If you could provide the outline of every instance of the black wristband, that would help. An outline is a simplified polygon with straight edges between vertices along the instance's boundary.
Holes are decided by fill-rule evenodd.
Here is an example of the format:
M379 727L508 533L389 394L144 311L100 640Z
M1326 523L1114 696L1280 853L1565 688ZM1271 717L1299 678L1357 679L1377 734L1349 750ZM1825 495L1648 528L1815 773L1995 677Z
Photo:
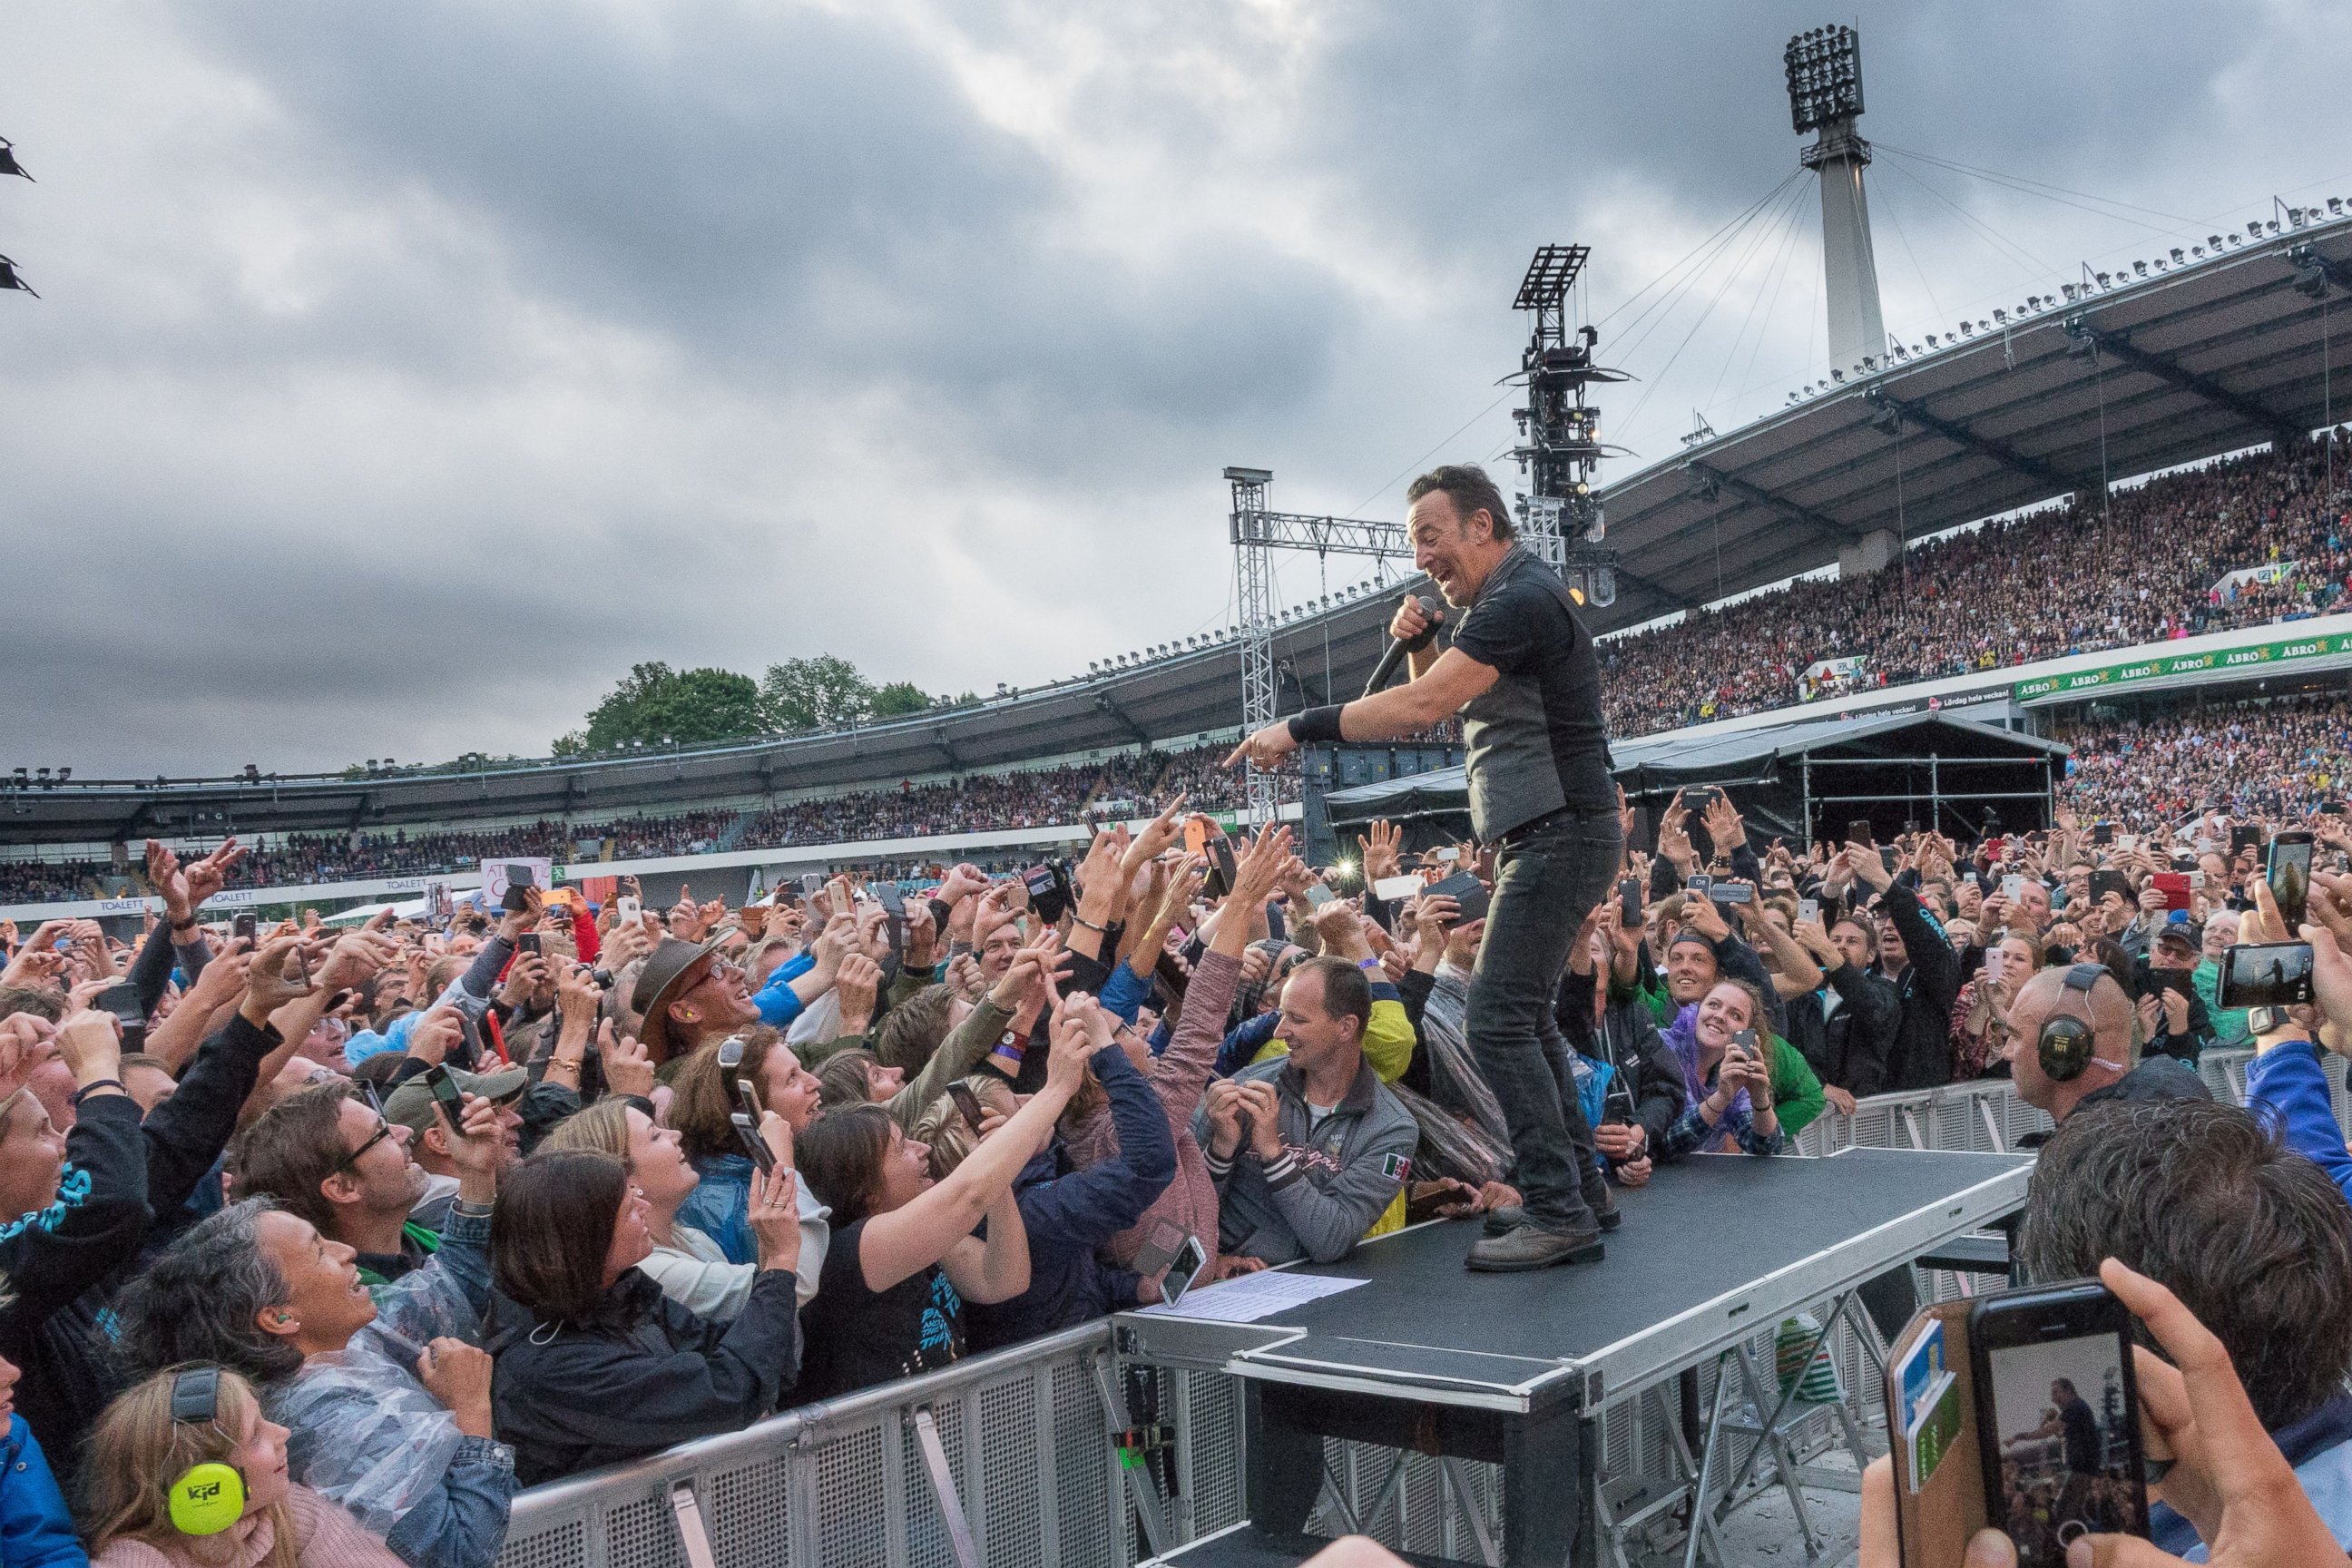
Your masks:
M69 1098L69 1103L78 1108L85 1098L101 1089L110 1089L128 1092L126 1088L119 1079L109 1078L95 1080L78 1089Z
M1294 741L1300 742L1338 742L1343 740L1341 722L1342 705L1332 704L1310 709L1288 720L1288 728Z

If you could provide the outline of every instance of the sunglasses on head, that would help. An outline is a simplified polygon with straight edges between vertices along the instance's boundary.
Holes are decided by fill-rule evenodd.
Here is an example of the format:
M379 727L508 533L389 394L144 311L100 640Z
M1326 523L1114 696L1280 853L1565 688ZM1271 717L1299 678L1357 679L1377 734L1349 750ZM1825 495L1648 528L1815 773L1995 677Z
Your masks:
M740 1037L731 1037L719 1045L718 1056L719 1065L725 1069L732 1069L740 1066L746 1053L747 1042Z

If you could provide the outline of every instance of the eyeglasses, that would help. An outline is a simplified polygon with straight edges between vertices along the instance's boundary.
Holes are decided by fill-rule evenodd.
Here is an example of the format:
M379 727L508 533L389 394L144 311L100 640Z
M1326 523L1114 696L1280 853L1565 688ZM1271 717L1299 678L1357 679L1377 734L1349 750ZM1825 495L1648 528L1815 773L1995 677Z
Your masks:
M378 1129L356 1149L350 1151L332 1168L338 1172L355 1166L356 1163L377 1144L394 1136L396 1125L380 1119Z

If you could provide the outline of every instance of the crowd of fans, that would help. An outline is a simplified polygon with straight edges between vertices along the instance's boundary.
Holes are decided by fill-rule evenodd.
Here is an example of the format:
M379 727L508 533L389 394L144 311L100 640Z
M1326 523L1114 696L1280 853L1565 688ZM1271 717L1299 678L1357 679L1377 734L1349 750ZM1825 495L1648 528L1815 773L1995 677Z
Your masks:
M1118 754L1106 763L972 775L957 783L899 784L798 801L762 810L719 808L578 823L547 821L478 832L386 832L282 836L254 850L245 867L246 880L258 886L296 886L461 870L486 858L547 858L558 863L685 856L730 847L755 849L1073 825L1116 806L1123 808L1171 791L1189 793L1202 810L1223 811L1244 804L1239 780L1216 764L1227 747L1213 746ZM142 890L135 877L103 861L0 861L0 903L61 901L104 896L119 887Z
M1655 630L1601 643L1610 732L1632 736L1795 704L1803 673L1820 660L1863 658L1862 684L1890 687L2079 653L2327 613L2340 607L2352 580L2352 548L2341 497L2326 494L2329 454L2318 445L2272 450L2158 479L2101 501L2095 496L1930 542L1871 576L1803 582ZM2215 591L2225 575L2242 569L2291 564L2275 581ZM2352 452L2340 439L2333 461L2343 469Z
M144 870L165 909L133 942L79 921L0 931L0 1394L8 1394L0 1512L11 1562L491 1565L514 1492L1161 1299L1189 1237L1206 1259L1192 1288L1291 1260L1332 1261L1410 1220L1506 1210L1518 1200L1507 1121L1465 1037L1484 925L1431 886L1462 867L1490 879L1492 853L1475 842L1409 854L1386 823L1360 838L1360 874L1309 868L1282 826L1233 841L1230 859L1189 851L1181 800L1138 832L1106 831L1061 879L946 868L890 914L854 877L741 909L684 900L665 913L524 889L492 915L242 932L203 911L244 857L233 841L191 865L151 843ZM2352 1362L2352 1171L2310 1039L2352 1044L2352 835L2324 815L2311 900L2322 1005L2252 1079L2275 1126L2211 1103L2193 1064L2255 1026L2218 1004L2218 970L2231 942L2278 938L2260 842L2280 825L2210 814L2150 837L2112 834L2065 811L2048 833L1760 847L1727 796L1674 802L1577 934L1554 1009L1606 1179L1640 1188L1701 1151L1783 1157L1810 1123L1870 1095L2003 1073L2060 1124L2046 1160L2135 1170L2056 1191L2038 1174L2021 1255L2055 1279L2118 1257L2173 1292L2228 1345L2269 1428L2310 1419ZM2096 969L2082 1014L2100 1070L2057 1076L2032 1045L2077 963ZM2280 1260L2252 1289L2185 1233L2269 1226ZM243 1472L233 1504L187 1508L178 1482L205 1464ZM2182 1172L2285 1171L2180 1197ZM1404 877L1423 889L1384 900L1372 885Z
M2053 737L2073 745L2074 753L2060 795L2084 818L2110 820L2143 832L2159 830L2203 810L2216 809L2246 817L2294 818L2333 809L2352 797L2352 710L2341 697L2301 695L2191 707L2168 715L2117 721L2088 720L2060 727Z

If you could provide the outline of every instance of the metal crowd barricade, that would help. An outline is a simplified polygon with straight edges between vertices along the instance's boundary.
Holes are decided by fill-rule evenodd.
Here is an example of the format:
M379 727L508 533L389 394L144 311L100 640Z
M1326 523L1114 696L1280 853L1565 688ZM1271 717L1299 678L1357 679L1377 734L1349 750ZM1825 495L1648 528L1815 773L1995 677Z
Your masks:
M1108 1323L1096 1323L678 1448L642 1461L520 1493L499 1568L961 1568L963 1544L991 1568L1122 1567L1241 1522L1244 1504L1243 1397L1239 1380L1212 1371L1120 1364ZM1494 1466L1410 1454L1399 1470L1392 1453L1333 1440L1326 1448L1333 1500L1364 1531L1403 1550L1471 1560L1500 1521L1499 1471ZM1798 1135L1799 1152L1820 1156L1854 1146L2007 1153L2053 1123L2000 1079L1866 1099L1849 1115L1830 1110ZM1601 1414L1602 1506L1623 1544L1648 1523L1671 1530L1690 1464L1671 1384L1635 1391ZM1877 1350L1847 1315L1829 1337L1832 1358L1850 1395L1875 1388ZM2207 1052L2198 1068L2217 1098L2242 1104L2250 1049ZM1793 1449L1801 1464L1841 1439L1825 1406L1811 1438ZM2352 1128L2343 1061L2329 1058L2337 1121ZM1922 1285L1940 1298L1972 1287L1958 1277L1930 1270ZM1754 1347L1769 1367L1772 1335L1764 1331ZM1807 1472L1807 1483L1839 1485L1837 1478Z
M705 1568L689 1549L698 1519L713 1568L959 1568L958 1512L981 1563L1023 1568L1093 1563L1122 1568L1135 1560L1126 1484L1106 1400L1115 1387L1108 1324L1097 1322L924 1376L786 1413L745 1430L679 1447L642 1461L530 1489L518 1496L499 1568ZM934 1434L950 1496L944 1500L927 1453Z

